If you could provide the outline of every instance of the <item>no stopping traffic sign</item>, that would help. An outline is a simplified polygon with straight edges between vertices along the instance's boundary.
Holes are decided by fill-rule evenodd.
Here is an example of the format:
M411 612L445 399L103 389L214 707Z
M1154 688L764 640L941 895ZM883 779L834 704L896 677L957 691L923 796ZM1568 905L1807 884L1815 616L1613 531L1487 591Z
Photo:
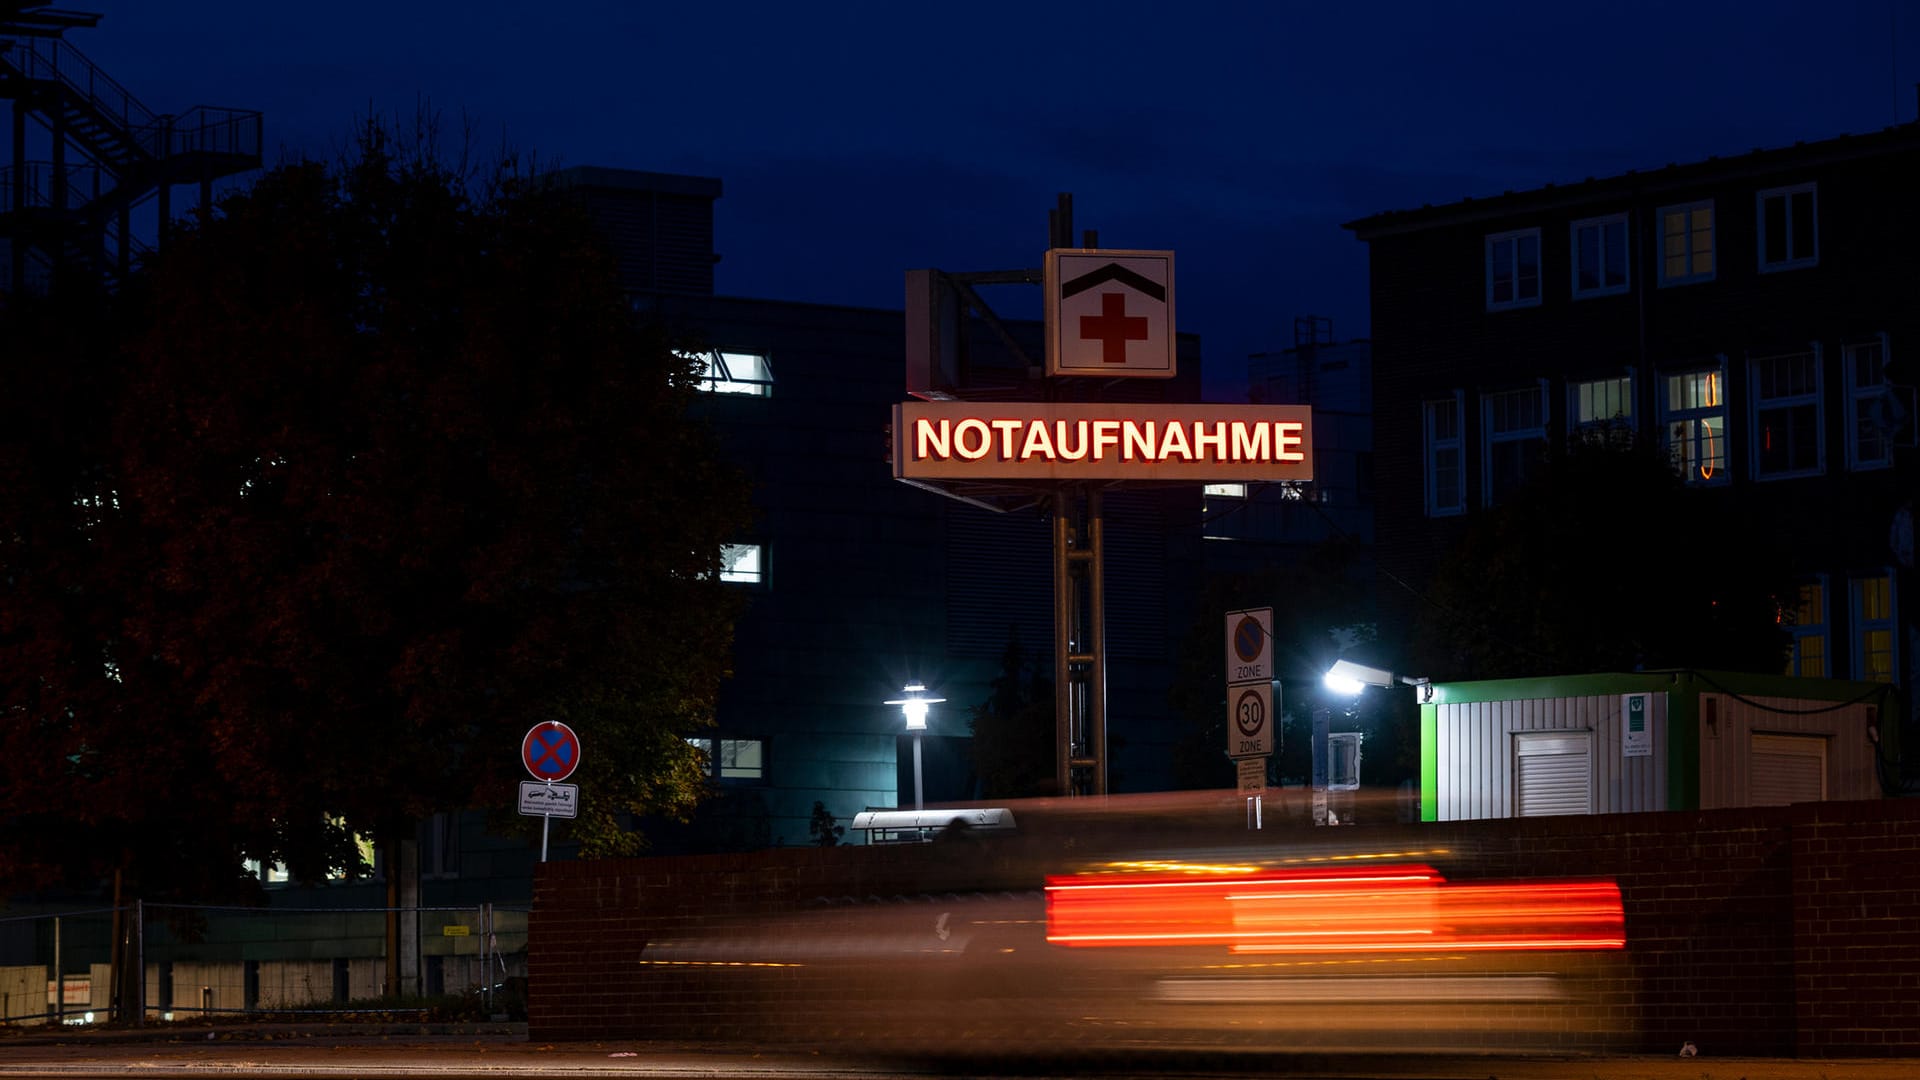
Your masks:
M564 780L576 770L580 757L580 745L577 737L569 726L558 721L550 721L531 728L524 737L521 752L523 764L536 779L555 782Z

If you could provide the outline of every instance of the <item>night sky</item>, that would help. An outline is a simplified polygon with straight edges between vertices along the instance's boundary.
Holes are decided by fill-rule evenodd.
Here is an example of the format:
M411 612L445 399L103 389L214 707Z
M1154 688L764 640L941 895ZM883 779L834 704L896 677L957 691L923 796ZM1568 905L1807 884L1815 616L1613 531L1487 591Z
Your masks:
M1241 397L1246 354L1290 346L1294 315L1329 315L1341 340L1367 334L1366 249L1339 224L1374 213L1860 132L1914 119L1920 68L1920 2L1527 3L1433 4L905 3L396 2L312 4L72 2L107 17L68 38L156 112L206 103L263 109L270 156L333 156L367 109L408 119L428 101L451 133L470 123L484 152L507 143L553 166L599 165L720 177L726 187L715 213L722 294L899 308L904 269L986 270L1038 266L1056 192L1074 192L1077 229L1097 228L1103 246L1175 249L1180 330L1202 334L1210 399ZM991 292L1005 314L1038 314L1038 288Z

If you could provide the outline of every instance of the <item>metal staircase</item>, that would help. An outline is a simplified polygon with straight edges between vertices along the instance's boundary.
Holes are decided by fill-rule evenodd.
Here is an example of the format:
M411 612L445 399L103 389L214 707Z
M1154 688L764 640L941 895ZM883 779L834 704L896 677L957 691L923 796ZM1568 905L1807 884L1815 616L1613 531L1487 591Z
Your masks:
M176 114L154 113L61 36L67 30L96 24L98 16L57 10L23 0L0 0L0 98L12 101L11 154L0 175L0 293L38 288L57 270L77 269L97 274L112 288L150 248L135 235L132 212L150 202L158 203L154 239L162 239L173 214L170 191L178 185L198 185L201 206L211 204L213 182L262 165L262 114L257 111L198 105ZM45 147L46 159L29 158L29 135Z

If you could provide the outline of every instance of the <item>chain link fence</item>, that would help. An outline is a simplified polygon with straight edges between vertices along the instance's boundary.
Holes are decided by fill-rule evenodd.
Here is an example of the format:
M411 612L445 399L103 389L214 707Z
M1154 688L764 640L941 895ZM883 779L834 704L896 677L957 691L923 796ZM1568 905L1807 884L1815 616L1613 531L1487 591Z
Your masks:
M137 903L126 907L57 911L0 917L0 1025L206 1020L249 1015L458 1012L481 1017L513 1016L523 1012L528 909L484 904L466 907L239 907Z

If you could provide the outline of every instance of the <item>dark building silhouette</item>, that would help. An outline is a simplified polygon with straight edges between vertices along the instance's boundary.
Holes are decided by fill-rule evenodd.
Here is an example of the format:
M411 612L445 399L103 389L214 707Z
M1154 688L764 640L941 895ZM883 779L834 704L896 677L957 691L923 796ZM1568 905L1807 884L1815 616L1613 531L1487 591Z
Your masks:
M1377 214L1347 225L1371 250L1378 556L1383 571L1422 586L1472 518L1533 476L1553 442L1611 426L1659 442L1688 484L1725 514L1726 529L1674 545L1674 558L1710 560L1755 529L1783 538L1803 584L1798 611L1782 613L1795 638L1789 674L1897 682L1912 713L1916 650L1912 520L1916 481L1914 399L1920 332L1912 255L1920 224L1909 209L1920 168L1920 126L1909 126L1480 199Z
M1288 349L1254 354L1248 358L1248 399L1252 404L1307 405L1313 409L1314 480L1307 484L1208 484L1204 527L1209 571L1245 572L1296 559L1317 546L1334 541L1364 549L1371 544L1373 531L1371 344L1366 339L1336 341L1330 320L1307 316L1296 319L1295 343Z

